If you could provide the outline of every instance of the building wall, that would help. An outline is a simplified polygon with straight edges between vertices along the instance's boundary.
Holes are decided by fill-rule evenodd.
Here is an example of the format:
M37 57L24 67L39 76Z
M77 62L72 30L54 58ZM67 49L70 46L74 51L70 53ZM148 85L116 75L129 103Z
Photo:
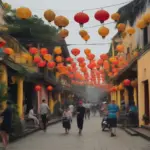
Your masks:
M144 84L143 82L147 80L148 80L149 84L150 82L150 68L148 64L150 57L150 52L149 50L146 54L141 57L138 61L138 95L139 105L138 103L139 109L139 121L141 122L139 122L141 126L143 124L142 119L143 116L145 112L145 104L144 91L145 93L144 88ZM149 85L149 101L150 99L150 83Z

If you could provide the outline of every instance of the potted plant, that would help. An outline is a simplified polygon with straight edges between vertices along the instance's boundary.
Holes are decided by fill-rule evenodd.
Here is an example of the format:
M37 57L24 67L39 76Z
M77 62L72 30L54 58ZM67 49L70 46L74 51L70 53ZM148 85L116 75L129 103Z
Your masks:
M146 126L147 125L148 125L150 120L149 117L149 115L148 117L145 113L143 116L143 120Z

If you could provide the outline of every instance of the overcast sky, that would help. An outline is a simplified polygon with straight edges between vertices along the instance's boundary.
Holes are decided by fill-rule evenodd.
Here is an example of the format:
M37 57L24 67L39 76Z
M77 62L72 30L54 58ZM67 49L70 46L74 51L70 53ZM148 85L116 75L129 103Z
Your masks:
M80 29L79 25L75 22L73 18L76 13L82 11L80 10L95 8L100 8L105 6L112 5L120 3L126 2L129 0L4 0L2 1L7 2L12 5L13 8L17 8L21 6L29 7L32 11L34 15L35 14L43 18L43 14L45 10L50 9L54 10L57 15L63 15L67 17L70 21L70 25L66 28L70 31L69 37L66 38L67 43L70 44L85 44L85 41L82 40L78 33ZM115 24L108 24L110 25L105 25L110 29L110 33L107 38L103 39L97 34L98 27L92 28L88 28L86 29L91 37L91 38L88 42L88 44L93 43L110 43L111 39L116 32L115 28ZM68 49L70 50L73 48L79 48L81 51L81 55L83 55L85 47L86 48L90 48L92 51L92 53L96 54L97 58L98 58L100 54L105 53L109 50L110 44L105 45L91 46L87 45L81 46L82 45L73 46L69 46ZM94 10L90 11L85 11L90 17L90 21L85 26L85 28L97 25L99 25L99 22L94 19L94 14L97 10ZM123 4L118 6L106 8L105 10L107 10L110 14L115 13L118 9L119 8L123 6ZM112 21L111 19L106 22L106 23Z

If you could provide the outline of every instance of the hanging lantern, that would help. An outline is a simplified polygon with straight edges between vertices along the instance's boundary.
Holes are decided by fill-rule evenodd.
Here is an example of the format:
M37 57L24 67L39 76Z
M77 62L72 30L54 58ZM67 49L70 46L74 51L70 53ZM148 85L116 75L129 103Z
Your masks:
M99 28L98 32L101 37L102 35L102 38L105 38L109 33L109 29L103 26Z
M40 85L36 85L35 87L35 91L41 91L41 86Z
M66 61L70 63L73 61L73 58L69 57L65 59L67 60Z
M38 53L38 49L34 47L31 47L29 50L30 54L34 55Z
M52 55L50 54L46 54L42 57L47 61L51 61L52 59Z
M41 68L45 67L46 66L46 62L41 60L38 64L38 67Z
M66 29L61 29L59 33L59 36L64 39L69 35L69 31Z
M83 73L87 72L87 68L86 67L82 67L84 68L81 68L81 70Z
M100 58L103 60L107 60L108 59L108 55L107 54L104 54L100 55Z
M84 52L87 56L88 55L91 53L91 50L89 49L85 49Z
M49 69L54 69L54 68L56 65L56 63L54 62L48 62L48 64L47 65Z
M88 63L88 68L92 70L93 69L97 66L96 65L95 63L90 63L89 65Z
M34 58L33 62L35 63L39 63L41 61L41 57L39 56L34 56Z
M124 45L122 44L120 44L116 46L116 50L119 52L124 52Z
M1 48L6 45L6 41L2 39L0 39L0 48Z
M84 67L86 66L86 63L83 62L78 65L83 68Z
M32 13L30 9L25 7L21 7L17 9L16 12L16 16L21 19L27 19L31 17L32 15Z
M103 61L104 60L100 59L97 61L97 64L101 66L102 64L103 66Z
M78 59L77 57L77 61L80 63L83 63L85 61L84 57L80 57Z
M123 82L124 86L130 86L131 85L131 81L129 79L125 79Z
M84 36L83 39L87 42L90 38L90 36L88 35Z
M87 59L91 61L92 60L96 57L95 56L94 54L88 54L87 57Z
M46 10L44 13L44 16L47 21L50 22L54 21L56 15L53 11L49 9L50 10Z
M62 16L59 16L55 17L55 18L54 22L56 26L57 26L61 29L63 27L64 27L68 26L69 22L69 21L66 17Z
M80 30L79 33L81 37L83 37L89 34L88 33L88 32L84 30Z
M129 27L128 29L127 27L127 32L130 36L134 34L135 33L135 29L133 27Z
M79 55L80 54L80 50L76 48L75 48L71 50L71 53L75 56Z
M119 13L115 13L111 15L112 20L116 21L116 22L120 20L120 14Z
M48 54L48 49L46 48L41 48L40 50L40 54L43 55Z
M74 16L74 20L81 25L80 26L80 27L84 27L82 26L89 21L89 17L86 13L80 12L78 13Z
M121 23L117 25L118 32L124 32L126 27L126 25L122 23Z
M62 56L57 56L55 59L57 63L61 63L63 60Z
M109 19L109 13L107 11L103 10L100 10L96 12L95 15L95 19L101 22L102 23L103 23L107 20Z
M119 89L120 91L124 89L124 87L122 83L120 83L118 87L118 91Z
M2 51L7 55L11 55L14 54L14 50L11 48L6 48Z
M26 60L29 60L29 57L30 55L26 53L22 53L21 56L22 57Z
M137 87L138 83L137 84L137 80L133 80L132 82L131 80L131 86L133 87Z
M48 86L47 88L48 89L46 90L51 92L53 89L53 87L52 86Z
M109 70L110 66L109 62L106 60L103 62L103 66L105 70Z
M148 12L144 14L142 18L146 24L149 24L150 22L150 13Z
M54 49L54 53L58 55L59 55L63 52L62 51L61 47L55 47Z
M144 29L146 26L146 22L145 24L144 20L139 20L136 25L138 27L136 28Z

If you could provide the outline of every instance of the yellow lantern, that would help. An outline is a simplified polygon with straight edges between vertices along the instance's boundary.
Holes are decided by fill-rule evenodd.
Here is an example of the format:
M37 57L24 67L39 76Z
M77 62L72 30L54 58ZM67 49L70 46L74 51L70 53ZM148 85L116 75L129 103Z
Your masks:
M115 57L114 57L110 57L109 60L111 63L117 60L116 59Z
M64 59L60 56L57 56L55 59L57 63L61 63L63 60Z
M129 27L128 29L127 27L127 32L129 35L133 35L135 33L135 29L133 27Z
M146 26L146 22L145 24L144 20L139 20L136 25L138 27L136 28L144 29Z
M54 24L60 28L68 26L69 22L69 21L66 17L62 16L59 16L55 17L54 23L56 23Z
M47 10L44 12L44 16L47 21L50 22L54 21L56 14L51 10Z
M120 17L120 14L119 13L115 13L111 15L111 17L114 21L118 22L116 21L119 21Z
M90 38L90 36L88 35L84 36L83 39L87 42Z
M65 38L69 35L69 31L67 29L64 29L60 30L59 34L61 38Z
M117 25L118 32L124 32L126 27L126 25L122 23L121 23Z
M104 38L109 34L109 29L103 26L101 27L100 27L98 31L99 35L103 36L101 37Z
M59 55L63 52L62 51L61 47L55 47L54 49L54 53L58 55Z
M88 33L86 30L80 30L79 33L81 37L83 37L89 34Z
M50 54L46 54L43 56L46 61L48 61L52 60L52 56Z
M32 13L30 9L25 7L21 7L17 9L16 12L16 16L21 19L27 19L31 17L32 15Z
M124 45L120 44L116 46L116 50L119 52L124 52Z
M145 22L147 24L149 24L150 22L150 13L145 13L147 14L144 14L142 18Z

